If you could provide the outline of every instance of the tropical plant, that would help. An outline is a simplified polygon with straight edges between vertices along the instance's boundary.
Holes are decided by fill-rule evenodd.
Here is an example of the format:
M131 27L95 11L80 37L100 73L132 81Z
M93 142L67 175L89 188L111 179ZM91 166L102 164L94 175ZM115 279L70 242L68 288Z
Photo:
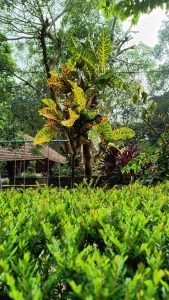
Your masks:
M85 164L86 176L91 176L91 156L90 141L88 137L88 132L93 129L97 129L98 133L103 137L106 142L115 141L121 139L130 138L134 136L133 130L126 128L121 128L113 131L111 126L108 122L108 117L101 114L99 111L97 102L101 93L103 93L106 86L113 87L115 86L122 90L128 88L128 84L124 82L121 78L116 77L114 69L109 69L108 62L111 51L111 43L109 35L106 30L104 27L99 42L95 47L87 40L86 47L82 47L82 45L74 45L72 51L73 55L71 59L69 59L66 65L62 67L62 72L60 76L56 71L50 72L51 76L47 82L49 87L52 88L55 93L56 101L49 99L44 99L41 101L47 106L38 112L46 118L45 128L38 132L33 143L38 144L49 141L54 137L61 133L69 138L71 150L70 148L74 160L77 155L77 153L82 144Z
M110 144L105 153L102 160L101 161L101 174L103 174L108 178L106 179L105 177L105 181L108 186L112 186L118 183L119 184L125 184L129 183L131 179L133 174L134 174L132 169L132 173L128 172L127 173L123 172L123 168L131 161L133 160L133 158L137 157L139 153L138 147L137 146L133 144L129 144L125 147L121 149L118 148L113 145Z
M159 143L154 146L149 147L146 151L141 152L138 156L134 157L123 167L122 172L124 175L131 174L133 179L139 179L139 181L143 184L150 184L148 185L156 184L159 182L161 182L169 179L169 140L168 138L168 142L166 138L167 144L167 145L163 143L164 142L160 140L157 142Z

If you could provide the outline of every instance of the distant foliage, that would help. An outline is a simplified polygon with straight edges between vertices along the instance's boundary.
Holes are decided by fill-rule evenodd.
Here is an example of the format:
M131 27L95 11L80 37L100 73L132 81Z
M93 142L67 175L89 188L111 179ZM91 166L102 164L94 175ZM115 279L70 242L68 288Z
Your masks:
M1 192L0 197L1 212L0 249L0 299L29 300L74 299L125 300L139 300L144 299L167 300L169 296L169 262L168 258L169 208L169 182L154 188L141 187L137 184L129 186L119 190L115 189L107 191L100 189L91 189L87 186L79 187L70 191L66 189L56 193L56 189L48 189L11 191Z
M124 174L132 174L133 178L134 179L139 178L140 182L144 184L148 184L150 185L159 183L169 179L169 140L165 140L167 144L163 144L160 140L156 146L149 147L146 150L142 152L137 156L133 158L123 167L122 172ZM164 137L167 138L167 135Z

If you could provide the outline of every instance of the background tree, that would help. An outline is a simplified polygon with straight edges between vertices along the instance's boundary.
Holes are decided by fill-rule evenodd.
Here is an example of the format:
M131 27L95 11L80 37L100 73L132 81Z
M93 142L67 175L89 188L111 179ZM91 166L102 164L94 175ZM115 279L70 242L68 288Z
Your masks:
M121 1L113 0L103 1L101 0L100 5L100 6L105 12L107 16L113 15L117 16L121 18L121 20L124 20L132 15L132 19L133 23L136 23L141 13L149 13L154 9L160 6L160 7L168 9L169 5L168 0L119 0Z
M15 82L13 77L12 74L14 71L16 66L14 61L12 58L11 54L12 50L10 46L6 41L5 43L5 38L3 34L0 34L0 100L1 98L0 105L0 139L4 138L4 139L10 136L12 137L15 130L17 126L16 122L12 122L11 119L11 109L12 97L13 89L15 85Z

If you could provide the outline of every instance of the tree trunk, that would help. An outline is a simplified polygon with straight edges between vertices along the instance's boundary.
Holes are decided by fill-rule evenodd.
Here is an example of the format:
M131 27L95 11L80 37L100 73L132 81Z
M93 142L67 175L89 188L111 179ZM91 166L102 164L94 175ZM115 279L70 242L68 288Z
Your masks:
M50 78L51 75L50 74L51 69L50 68L48 53L46 43L45 37L47 26L48 25L44 23L42 27L42 28L39 39L40 39L41 46L42 50L43 60L44 65L46 70L47 78ZM56 98L54 89L51 86L50 88L51 100L52 98L55 102L56 100Z
M92 162L91 147L91 143L89 140L89 142L83 145L83 151L84 161L85 173L85 177L90 180L92 175Z

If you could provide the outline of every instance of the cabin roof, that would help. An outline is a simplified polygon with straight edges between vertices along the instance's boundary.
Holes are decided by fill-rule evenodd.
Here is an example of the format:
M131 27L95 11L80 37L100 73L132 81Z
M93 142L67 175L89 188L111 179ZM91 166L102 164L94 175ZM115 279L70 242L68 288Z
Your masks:
M0 146L0 161L6 161L25 160L37 160L48 159L51 161L53 161L61 164L65 164L66 162L66 158L53 149L47 145L43 145L41 149L36 154L34 150L36 149L33 143L34 138L28 135L27 135L25 136L26 140L24 145L23 145L18 149L11 149L4 147Z

